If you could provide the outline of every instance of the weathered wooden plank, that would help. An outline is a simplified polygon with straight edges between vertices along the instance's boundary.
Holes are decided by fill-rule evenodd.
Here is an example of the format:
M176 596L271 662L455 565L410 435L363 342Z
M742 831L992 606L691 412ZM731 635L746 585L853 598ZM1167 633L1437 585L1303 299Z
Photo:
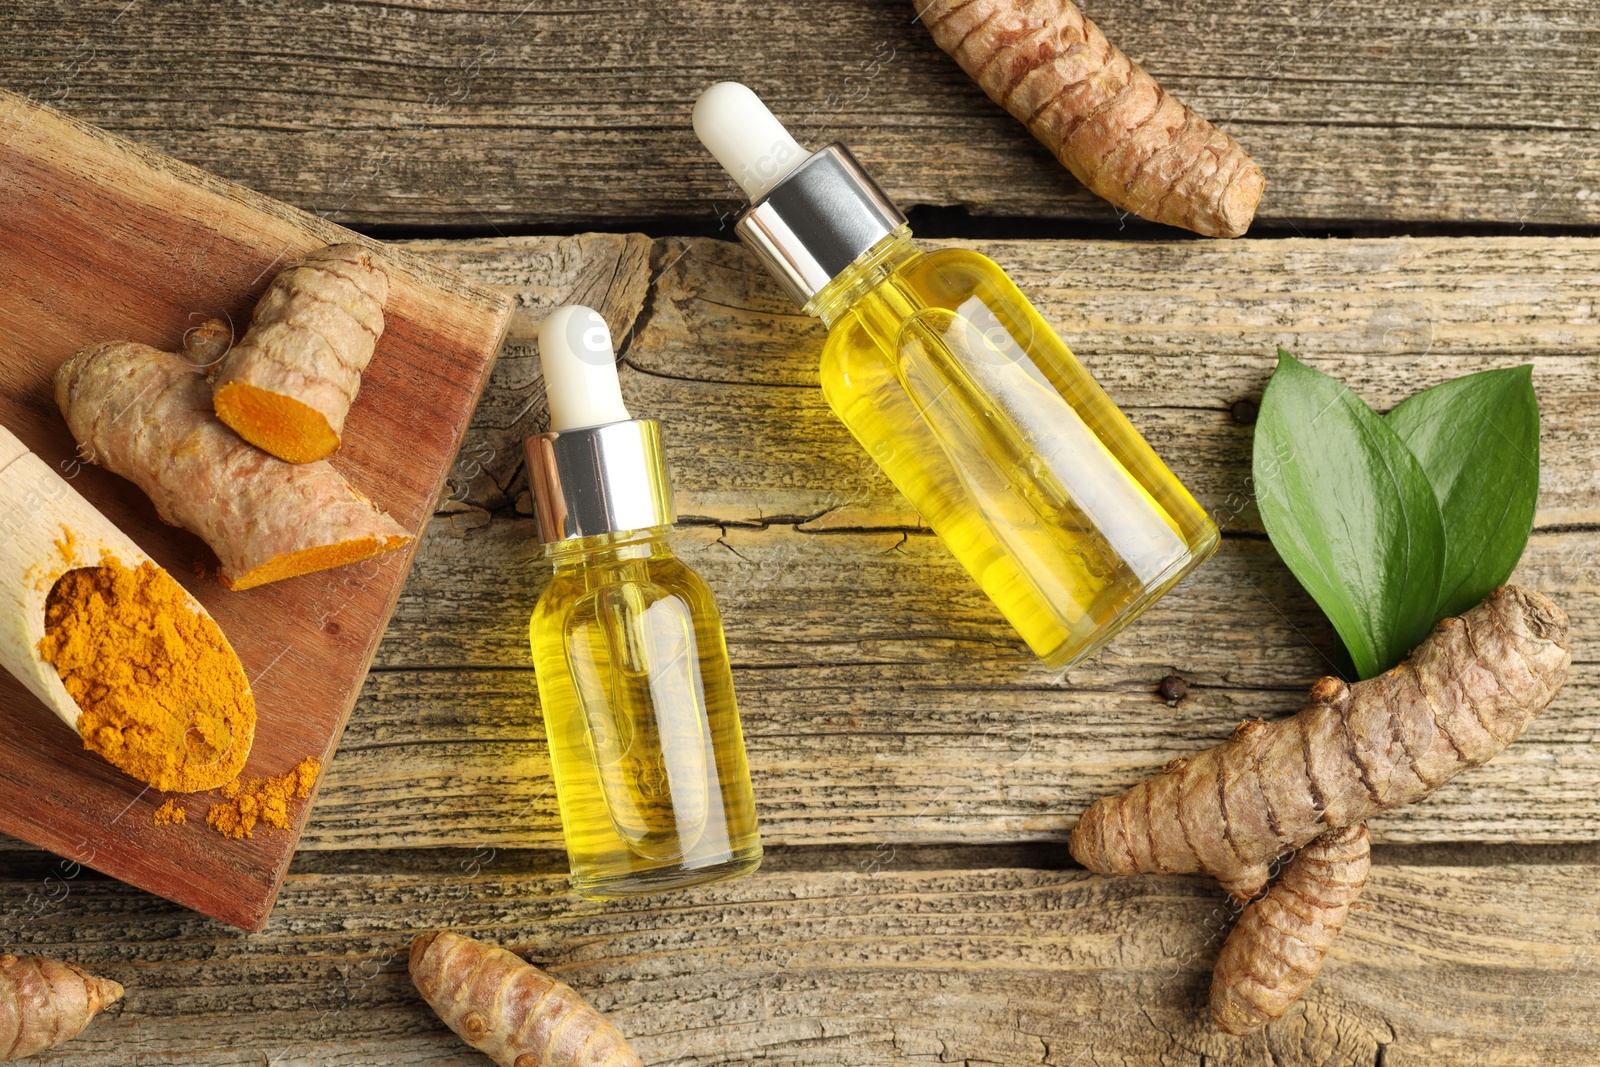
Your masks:
M181 5L25 1L0 14L0 82L294 204L355 224L560 225L649 218L701 218L711 225L739 204L690 133L687 109L701 87L726 77L752 81L811 144L839 138L853 145L901 204L955 205L983 214L1115 219L934 47L906 0L820 6L795 0L755 5L727 0L655 0L603 8L464 0L446 7L395 2L284 8L227 0ZM1168 87L1235 134L1259 159L1267 176L1264 220L1425 220L1596 224L1600 201L1586 193L1600 141L1591 57L1600 35L1592 7L1520 1L1484 9L1369 1L1340 7L1216 0L1094 0L1087 12Z
M413 247L516 294L512 333L457 469L453 510L432 525L339 758L331 769L307 838L314 848L479 844L551 848L559 843L526 647L526 621L545 574L530 521L515 517L521 436L544 427L534 334L545 309L574 298L596 304L626 344L625 391L636 412L665 418L683 512L701 517L679 537L684 556L712 582L724 610L767 834L772 842L1060 840L1083 806L1173 757L1221 740L1241 717L1289 712L1336 655L1329 628L1262 539L1230 537L1217 557L1067 680L1043 671L832 418L814 387L816 328L792 312L737 247L609 235L424 243ZM1375 831L1385 841L1559 841L1592 839L1600 765L1591 751L1600 712L1590 688L1600 656L1600 567L1594 523L1600 464L1593 430L1600 338L1591 296L1600 280L1600 241L1500 240L1136 244L990 243L981 247L1008 263L1228 529L1248 535L1260 528L1247 494L1249 431L1226 412L1234 400L1260 395L1276 343L1288 343L1386 407L1416 388L1488 364L1534 361L1545 412L1543 522L1519 578L1558 595L1574 617L1574 682L1520 744L1428 803L1381 819ZM1195 694L1176 710L1156 702L1151 690L1169 670L1189 678ZM1393 322L1428 324L1428 344L1405 345Z
M410 937L443 921L522 951L585 993L628 1034L647 1063L681 1067L752 1062L794 1065L981 1063L1070 1065L1094 1062L1257 1065L1538 1065L1589 1062L1593 1051L1592 1010L1600 989L1592 889L1600 870L1592 866L1376 867L1364 900L1308 997L1283 1021L1247 1040L1222 1036L1204 1018L1209 969L1230 914L1217 888L1198 878L1103 879L1075 871L914 869L886 850L844 873L775 872L662 898L596 906L574 899L561 875L524 870L514 855L447 856L404 873L344 870L291 874L267 931L246 939L112 882L78 880L65 898L7 929L12 947L73 957L129 986L127 1001L63 1052L74 1064L180 1063L211 1067L482 1063L430 1016L403 973ZM26 894L39 873L31 869L0 880L8 900Z
M675 544L684 559L706 576L717 594L736 659L759 670L863 663L928 671L948 684L991 689L1152 686L1170 667L1200 686L1300 690L1338 666L1333 634L1265 540L1227 537L1216 555L1092 658L1062 677L1040 667L938 540L928 533L836 530L802 531L778 524L767 528L682 526ZM439 517L431 526L376 663L384 669L523 666L526 649L526 621L547 574L531 520L473 512ZM1600 566L1591 531L1536 532L1515 578L1558 597L1575 621L1570 641L1579 664L1599 662Z
M1225 530L1260 532L1248 485L1250 430L1230 413L1234 402L1259 398L1281 344L1342 380L1383 410L1420 388L1485 367L1533 363L1543 414L1541 525L1600 524L1600 441L1592 422L1600 403L1600 240L1504 238L1214 242L992 241L971 243L1003 264ZM849 527L916 525L916 516L833 418L814 383L823 330L797 312L740 247L719 240L657 241L647 258L639 237L587 235L580 238L418 243L408 246L515 293L520 309L452 482L460 500L499 508L527 489L519 470L521 437L545 428L534 335L544 311L574 297L596 300L625 344L624 392L637 412L660 417L666 426L682 514L736 524L789 515Z
M1136 781L1168 760L1221 741L1241 718L1293 712L1333 651L1331 632L1264 542L1238 538L1090 662L1063 679L1040 668L932 536L926 535L693 528L678 536L683 557L710 580L723 609L765 837L770 843L1062 841L1079 813L1095 798ZM544 581L530 521L459 514L435 521L309 823L303 845L315 849L437 846L560 847L559 829L526 639L527 617ZM1600 594L1592 534L1552 533L1536 536L1518 579L1557 592L1577 623L1574 678L1517 745L1424 802L1374 821L1379 841L1586 841L1600 818L1600 701L1594 694L1600 659ZM1192 694L1174 709L1159 702L1153 687L1170 670L1189 678Z
M833 532L808 536L779 527L748 531L688 528L678 538L684 557L711 581L724 610L764 833L769 843L1063 841L1073 819L1098 795L1123 787L1167 761L1222 740L1241 718L1292 712L1332 651L1332 635L1263 542L1237 539L1091 662L1062 680L1039 668L930 536ZM301 847L313 849L460 846L559 848L561 839L524 627L543 583L530 520L499 519L474 528L470 514L436 520L309 820ZM1593 624L1600 602L1592 536L1548 533L1535 538L1519 579L1556 591L1577 621L1577 668L1560 698L1515 746L1427 801L1377 820L1374 834L1387 842L1591 841L1600 811L1600 703L1595 696L1600 652ZM1192 694L1175 709L1156 700L1153 686L1170 670L1189 678Z

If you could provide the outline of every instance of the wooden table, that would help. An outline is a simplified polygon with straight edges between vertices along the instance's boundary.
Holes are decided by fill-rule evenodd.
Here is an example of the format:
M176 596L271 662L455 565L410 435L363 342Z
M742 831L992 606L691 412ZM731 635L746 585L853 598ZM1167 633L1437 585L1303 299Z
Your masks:
M1269 189L1251 238L1221 244L1124 221L1084 192L935 49L896 0L590 4L185 4L23 1L0 13L0 83L307 209L422 251L516 297L513 330L266 932L249 937L11 841L0 842L0 937L8 947L74 958L129 985L127 1002L47 1062L69 1064L482 1064L425 1010L404 975L404 949L415 932L449 924L515 947L592 997L652 1064L1571 1064L1600 1062L1600 749L1600 432L1599 6L1095 1L1089 13L1170 88L1233 131L1262 162ZM1532 362L1544 412L1544 491L1519 579L1557 595L1574 619L1574 675L1552 708L1504 755L1417 806L1378 820L1372 885L1312 993L1283 1023L1243 1041L1217 1034L1203 1015L1210 965L1230 916L1217 887L1202 878L1099 879L1073 867L1062 842L1088 801L1223 737L1240 717L1292 711L1334 647L1331 631L1266 543L1248 489L1249 416L1282 343L1381 406L1470 369ZM845 139L905 207L923 236L974 245L1004 263L1226 530L1219 555L1092 661L1062 678L1043 671L827 412L814 380L819 328L797 316L728 236L735 195L688 132L688 103L705 83L732 76L753 82L809 143ZM722 601L769 853L760 875L727 885L629 904L584 904L569 893L524 627L544 579L517 444L545 420L533 335L545 309L575 300L601 307L622 342L627 400L667 424L687 556ZM1153 691L1173 671L1191 694L1170 708Z

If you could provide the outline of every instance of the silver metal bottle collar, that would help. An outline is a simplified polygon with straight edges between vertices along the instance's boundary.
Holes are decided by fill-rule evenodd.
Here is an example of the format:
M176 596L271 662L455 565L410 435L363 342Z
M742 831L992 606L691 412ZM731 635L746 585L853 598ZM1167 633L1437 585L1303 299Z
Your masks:
M883 239L906 225L907 220L842 144L832 144L813 153L741 216L734 231L753 252L801 309L824 287Z
M658 422L645 418L579 429L552 431L525 439L531 492L540 538L544 543L674 524L676 513Z

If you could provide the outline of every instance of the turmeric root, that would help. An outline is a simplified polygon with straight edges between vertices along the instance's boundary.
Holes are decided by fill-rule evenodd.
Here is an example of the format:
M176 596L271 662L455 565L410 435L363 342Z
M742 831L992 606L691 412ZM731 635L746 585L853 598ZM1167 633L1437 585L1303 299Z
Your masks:
M1364 822L1325 832L1297 853L1265 895L1244 908L1222 949L1214 970L1210 1001L1213 1018L1227 1032L1238 1035L1248 1034L1283 1016L1312 983L1321 968L1326 952L1345 924L1351 905L1364 887L1370 870L1370 839Z
M1250 900L1265 886L1271 859L1303 847L1264 898L1248 905L1224 947L1214 973L1211 1011L1228 1032L1245 1034L1281 1016L1310 986L1366 879L1370 859L1366 818L1423 798L1464 769L1484 763L1517 738L1562 686L1571 663L1565 613L1540 593L1506 584L1458 618L1446 618L1397 668L1352 686L1328 677L1313 684L1308 704L1296 716L1275 722L1245 721L1229 740L1198 756L1174 760L1152 779L1095 803L1074 828L1069 842L1073 857L1097 874L1210 872L1237 900Z
M1236 237L1246 232L1265 186L1262 172L1242 147L1198 114L1168 94L1142 68L1117 49L1070 0L916 0L936 44L955 59L992 99L1020 121L1093 193L1143 218L1217 237Z
M1256 719L1242 723L1229 740L1198 756L1174 760L1156 777L1096 803L1082 817L1069 838L1072 855L1089 870L1107 874L1208 872L1240 901L1256 896L1268 879L1268 862L1324 833L1419 800L1467 768L1481 765L1516 739L1564 682L1570 664L1565 613L1542 594L1507 584L1460 617L1444 619L1406 661L1389 672L1351 686L1330 677L1313 684L1308 704L1294 717L1269 723Z
M218 554L223 585L236 591L310 572L358 562L401 547L412 539L402 527L355 489L326 461L297 466L277 459L245 442L213 417L210 388L201 369L184 357L127 341L85 347L60 367L56 377L56 399L86 458L134 482L152 499L162 520L197 534Z
M92 976L74 964L38 957L20 957L6 952L0 955L0 1061L10 1061L33 1056L78 1036L99 1012L123 997L123 987L116 982Z
M409 968L412 980L430 1006L457 1035L503 1067L643 1067L620 1033L571 988L552 978L510 952L450 931L419 936L411 946Z
M348 243L323 247L292 262L278 274L256 305L251 326L239 344L223 357L214 382L215 415L247 441L287 462L306 463L326 458L339 447L344 421L384 328L383 307L387 297L387 277L364 246Z

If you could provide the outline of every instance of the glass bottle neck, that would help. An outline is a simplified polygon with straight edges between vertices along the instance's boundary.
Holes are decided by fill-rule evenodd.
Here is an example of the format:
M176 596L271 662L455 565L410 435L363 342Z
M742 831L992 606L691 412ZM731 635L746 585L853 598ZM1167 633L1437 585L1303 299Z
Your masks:
M924 253L913 244L909 227L903 226L881 240L820 290L803 309L806 314L819 318L830 329L860 299L887 280L893 273Z
M616 532L550 542L545 547L545 556L557 572L582 565L604 564L671 556L670 538L674 528L668 524L639 530Z

